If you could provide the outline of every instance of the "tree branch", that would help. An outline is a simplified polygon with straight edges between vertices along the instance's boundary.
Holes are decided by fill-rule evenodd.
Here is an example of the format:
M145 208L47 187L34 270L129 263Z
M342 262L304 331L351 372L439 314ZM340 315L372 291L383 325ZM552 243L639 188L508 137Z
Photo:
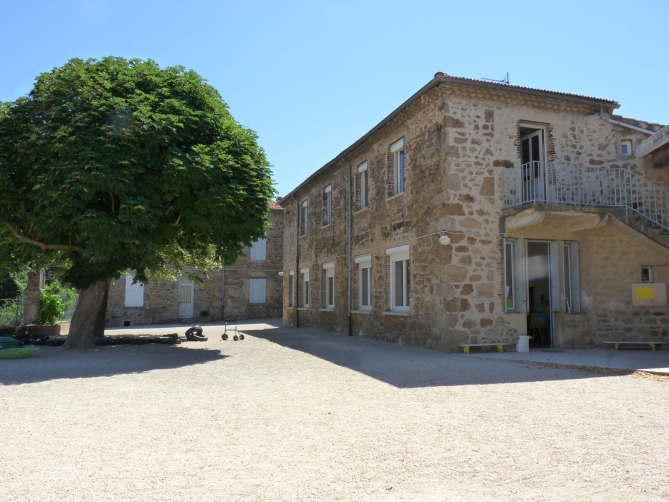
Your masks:
M21 241L31 245L36 246L43 250L62 250L79 251L83 251L83 249L79 247L71 245L49 244L44 243L30 238L21 234L8 222L4 222L4 226L7 227L14 236Z
M178 226L179 223L181 218L181 215L178 215L178 217L176 221L174 221L176 222L170 225L174 227Z

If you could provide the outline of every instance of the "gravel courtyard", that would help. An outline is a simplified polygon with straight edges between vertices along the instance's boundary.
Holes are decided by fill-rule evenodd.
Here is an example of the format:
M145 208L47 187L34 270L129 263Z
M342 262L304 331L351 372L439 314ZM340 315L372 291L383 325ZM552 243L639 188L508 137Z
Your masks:
M188 342L181 345L107 346L88 352L71 352L44 346L34 357L21 360L0 360L0 412L4 431L0 447L0 499L10 501L50 500L169 501L364 501L567 500L622 501L669 500L669 382L664 378L574 371L521 362L452 355L314 330L277 328L269 324L246 324L239 327L248 335L244 341L221 341L222 326L207 325L208 343ZM152 333L184 331L187 326L152 329ZM115 332L148 333L147 327Z

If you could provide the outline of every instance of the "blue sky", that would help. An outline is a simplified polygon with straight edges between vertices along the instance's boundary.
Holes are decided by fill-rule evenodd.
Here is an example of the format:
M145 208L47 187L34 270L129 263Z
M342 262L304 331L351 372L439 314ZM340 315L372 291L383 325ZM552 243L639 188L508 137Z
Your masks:
M0 40L0 100L9 101L29 91L35 76L74 57L95 58L109 55L155 59L161 66L182 65L195 70L219 90L237 120L256 131L269 157L280 194L284 194L374 126L380 120L431 79L436 71L472 78L499 78L509 71L511 83L618 100L620 115L669 124L669 69L664 52L669 14L669 0L527 2L481 0L457 1L283 1L65 0L3 1Z

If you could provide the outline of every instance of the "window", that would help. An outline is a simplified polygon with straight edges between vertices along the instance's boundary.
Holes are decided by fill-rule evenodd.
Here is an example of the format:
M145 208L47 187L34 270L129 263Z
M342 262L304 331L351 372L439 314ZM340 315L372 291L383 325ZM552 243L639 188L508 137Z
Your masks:
M143 299L144 285L138 281L133 285L134 275L130 274L126 276L125 293L125 307L143 307Z
M369 207L369 187L368 166L367 162L363 162L358 168L359 178L359 209L364 209Z
M300 211L300 235L303 236L307 234L307 228L308 206L308 200L304 200L301 204Z
M266 303L266 278L250 278L250 291L249 302L253 304L262 304Z
M325 273L325 309L334 309L335 283L335 266L334 262L323 264L323 268Z
M642 266L641 269L641 282L644 283L652 283L653 281L653 271L651 266Z
M253 242L250 251L250 260L255 261L262 261L266 260L266 239L258 239L257 241Z
M564 297L564 311L567 313L580 313L580 290L579 279L578 256L578 242L563 242L563 275Z
M332 221L332 187L333 186L329 185L324 188L323 193L323 226L331 225Z
M46 277L45 270L43 269L41 269L39 273L39 288L40 290L44 290L45 288L45 283Z
M294 308L294 278L295 280L294 272L292 269L289 273L288 284L288 302L289 308Z
M622 140L621 143L621 155L625 156L629 156L632 155L632 140Z
M301 304L302 308L309 308L309 268L304 268L300 270L300 294Z
M409 245L399 247L386 250L386 254L390 256L390 288L391 310L399 312L410 312L410 264Z
M522 304L521 300L522 294L521 257L520 250L520 243L518 239L503 239L504 253L504 309L506 313L522 313Z
M394 188L393 195L404 193L405 189L404 153L404 141L403 139L391 144L390 150L392 157L393 185Z
M366 255L364 256L355 257L355 261L358 265L358 310L371 310L371 255Z

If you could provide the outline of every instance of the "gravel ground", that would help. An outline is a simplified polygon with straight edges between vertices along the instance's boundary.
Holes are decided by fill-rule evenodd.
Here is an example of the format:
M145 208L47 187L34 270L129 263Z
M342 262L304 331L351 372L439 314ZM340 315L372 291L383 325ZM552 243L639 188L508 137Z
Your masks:
M211 340L172 346L156 345L101 347L89 352L72 352L44 346L34 358L0 362L0 413L5 429L0 444L0 499L11 501L49 500L170 501L370 501L561 500L624 501L669 500L669 381L657 379L583 372L514 361L470 358L312 330L277 329L260 323L241 327L249 336L241 342L220 341L221 326L204 327ZM152 331L175 332L170 327Z

